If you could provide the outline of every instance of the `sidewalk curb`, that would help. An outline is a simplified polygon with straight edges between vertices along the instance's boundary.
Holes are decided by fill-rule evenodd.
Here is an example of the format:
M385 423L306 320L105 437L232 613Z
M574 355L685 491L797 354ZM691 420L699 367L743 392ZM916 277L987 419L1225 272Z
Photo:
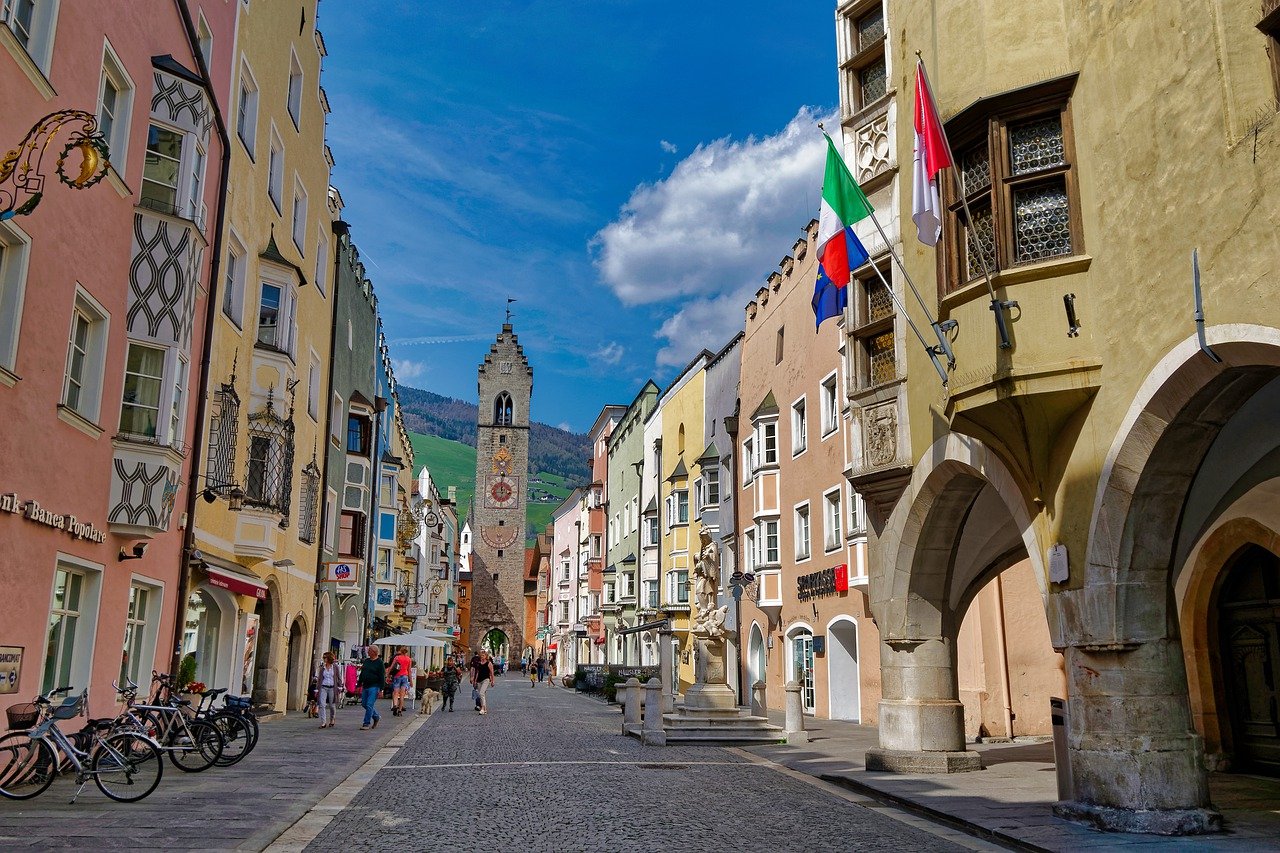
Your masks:
M849 777L835 774L820 774L819 779L843 787L887 805L909 812L947 826L983 840L998 844L1009 849L1034 853L1049 853L1048 848L1038 846L998 830L991 829L892 793L881 790Z
M324 830L334 817L350 804L382 767L386 765L421 727L435 716L418 714L414 720L401 729L384 744L375 751L373 755L264 848L264 853L300 853Z

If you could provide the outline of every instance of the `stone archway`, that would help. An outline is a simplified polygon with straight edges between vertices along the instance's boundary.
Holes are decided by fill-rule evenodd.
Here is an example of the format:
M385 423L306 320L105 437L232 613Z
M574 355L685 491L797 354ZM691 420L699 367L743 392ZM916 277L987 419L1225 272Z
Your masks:
M1260 326L1234 325L1206 329L1206 339L1220 359L1216 362L1203 353L1192 335L1161 360L1138 391L1104 462L1094 503L1083 578L1073 572L1073 587L1055 596L1056 622L1063 630L1070 684L1069 717L1091 721L1089 726L1070 726L1068 745L1072 759L1074 802L1059 804L1059 814L1111 830L1185 834L1218 830L1222 818L1210 807L1202 741L1192 724L1187 673L1173 589L1191 546L1221 513L1232 492L1227 486L1207 494L1205 485L1254 447L1220 451L1221 465L1206 465L1221 436L1260 391L1280 377L1280 330ZM1244 488L1247 471L1231 488Z
M1041 596L1045 590L1045 576L1028 501L1023 490L998 455L977 439L952 433L938 440L917 464L907 493L890 516L881 537L878 554L883 571L871 574L870 605L880 631L883 696L880 706L879 748L867 752L867 769L907 772L955 772L982 769L976 753L965 751L964 709L958 694L955 645L962 617L973 595L989 578L1018 560L1030 560Z
M279 624L280 614L277 606L280 594L279 586L273 578L267 581L267 597L258 601L255 611L259 618L256 640L256 649L253 662L254 670L252 700L254 705L275 708L277 701L277 685L279 669L279 648L283 626Z
M758 623L753 621L749 640L748 673L749 687L753 687L758 682L766 681L767 663L767 651L763 634Z
M312 670L308 665L305 621L300 617L293 620L290 627L286 650L286 710L301 710L306 706L309 684L309 675Z

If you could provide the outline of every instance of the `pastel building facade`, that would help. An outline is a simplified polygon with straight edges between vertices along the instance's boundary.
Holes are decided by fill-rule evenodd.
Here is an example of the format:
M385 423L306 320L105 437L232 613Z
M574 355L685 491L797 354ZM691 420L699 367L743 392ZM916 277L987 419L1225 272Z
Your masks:
M614 617L616 660L620 664L637 665L641 662L644 631L621 633L650 621L658 604L656 584L644 584L641 564L646 530L656 533L656 528L643 524L641 486L644 474L644 421L654 407L660 388L650 380L645 384L632 402L622 413L607 442L608 483L606 493L610 516L610 529L607 545L607 561L616 568L617 581Z
M122 10L36 2L4 5L0 16L0 112L6 149L17 146L41 118L65 109L92 115L109 149L110 167L101 182L79 192L62 184L46 155L39 205L0 223L0 527L0 571L8 596L0 631L0 689L27 700L41 691L66 685L91 689L91 713L108 713L114 702L113 679L149 681L151 668L168 669L173 656L185 516L192 483L188 472L197 438L198 363L205 344L206 318L222 186L217 165L227 153L217 120L218 94L225 89L237 9L222 3L139 3ZM48 150L61 151L78 121L61 128ZM65 168L78 169L78 154L71 151ZM20 211L30 195L11 198ZM198 26L207 39L189 39Z

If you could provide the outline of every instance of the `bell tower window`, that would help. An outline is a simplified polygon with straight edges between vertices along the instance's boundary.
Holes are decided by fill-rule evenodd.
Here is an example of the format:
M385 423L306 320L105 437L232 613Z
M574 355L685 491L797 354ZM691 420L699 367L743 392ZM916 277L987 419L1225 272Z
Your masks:
M510 426L513 422L513 409L511 396L506 392L501 392L494 401L494 409L493 422L495 426Z

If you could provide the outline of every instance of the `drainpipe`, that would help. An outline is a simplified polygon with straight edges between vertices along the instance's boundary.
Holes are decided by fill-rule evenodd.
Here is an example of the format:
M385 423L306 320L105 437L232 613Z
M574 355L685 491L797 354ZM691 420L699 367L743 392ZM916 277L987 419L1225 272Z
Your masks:
M199 40L186 0L174 0L175 7L182 21L188 44L209 99L221 150L216 210L202 348L199 366L198 390L194 425L196 437L202 435L206 415L213 333L217 317L221 252L224 235L224 211L228 188L230 160L229 138L205 60L199 49ZM174 620L172 657L170 672L176 674L180 667L191 572L191 557L194 551L194 529L198 491L196 484L201 467L202 441L194 441L190 453L188 471L188 489L185 512L186 522L183 536Z
M995 585L997 632L1000 665L999 669L1003 699L1003 711L1002 720L1005 730L1005 737L1013 739L1013 716L1011 702L1010 682L1002 584L1001 576L997 575L995 579Z

